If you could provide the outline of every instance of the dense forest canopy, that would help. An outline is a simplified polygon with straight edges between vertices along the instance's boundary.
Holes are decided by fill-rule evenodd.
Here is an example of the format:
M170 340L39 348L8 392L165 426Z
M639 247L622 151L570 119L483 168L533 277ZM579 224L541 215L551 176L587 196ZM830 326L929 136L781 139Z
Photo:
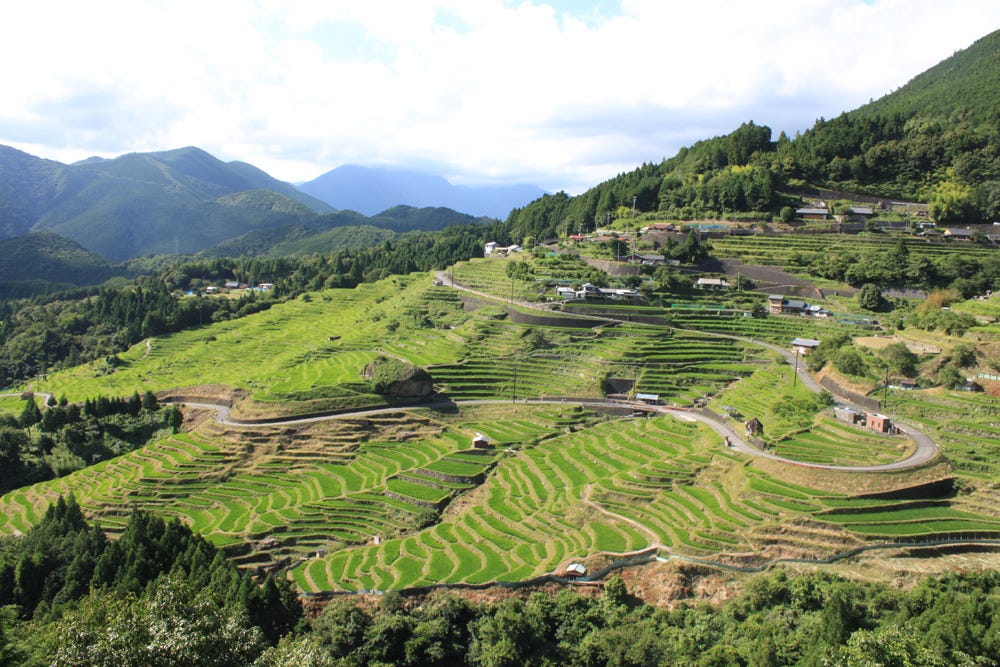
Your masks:
M788 578L782 570L748 580L737 597L720 605L684 601L672 610L655 608L633 597L621 577L611 577L597 596L566 589L555 595L538 592L478 603L453 594L408 598L390 592L373 605L352 597L332 601L310 620L282 578L239 571L213 547L179 523L136 510L116 541L88 524L72 496L52 504L38 525L24 536L0 542L0 663L24 665L192 665L329 666L370 665L689 665L694 666L775 665L825 665L847 667L866 665L990 665L1000 659L1000 580L995 572L927 578L906 592L875 583L852 582L821 573ZM687 566L677 573L690 581L708 572Z

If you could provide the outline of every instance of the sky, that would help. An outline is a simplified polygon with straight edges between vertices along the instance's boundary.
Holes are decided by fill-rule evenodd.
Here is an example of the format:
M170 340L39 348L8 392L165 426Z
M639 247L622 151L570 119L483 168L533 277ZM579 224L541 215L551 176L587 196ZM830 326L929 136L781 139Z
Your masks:
M794 136L822 117L830 118L893 91L921 72L1000 27L1000 2L993 0L613 0L199 0L36 0L4 3L0 55L0 142L40 157L66 162L196 145L221 159L246 161L290 183L308 181L342 164L401 167L443 175L455 184L524 183L573 194L646 162L658 162L696 141L728 133L748 120Z

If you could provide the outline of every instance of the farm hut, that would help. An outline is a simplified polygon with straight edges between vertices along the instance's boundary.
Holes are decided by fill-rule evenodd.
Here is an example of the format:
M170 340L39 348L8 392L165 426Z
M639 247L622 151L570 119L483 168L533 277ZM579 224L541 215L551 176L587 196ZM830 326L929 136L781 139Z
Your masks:
M819 345L821 341L814 339L796 338L792 340L791 345L792 350L803 356L807 356L812 351L816 349Z
M795 211L796 217L806 220L827 220L829 216L829 210L824 207L806 207L804 208L800 208Z
M488 437L481 433L477 432L472 440L472 447L479 449L485 449L490 447L490 441Z
M916 380L908 379L903 379L899 381L898 388L906 390L915 390L919 388L918 382Z
M730 285L725 279L719 278L702 278L697 279L696 286L701 289L710 289L714 290L725 289L729 289Z
M660 398L658 394L644 393L636 393L636 400L645 403L649 405L656 405L660 404Z
M656 254L642 254L633 253L624 259L629 263L650 266L659 266L664 264L666 259L664 255Z
M960 384L955 386L955 390L961 391L972 392L980 392L984 391L983 387L978 383L971 379L967 379Z
M968 228L947 228L944 233L944 236L951 239L967 241L971 241L974 231Z
M892 432L892 425L891 420L888 416L877 413L868 413L866 421L866 427L871 430L881 433L888 433Z
M763 433L763 424L755 417L747 421L745 425L746 435L751 437L759 435Z
M864 415L859 411L847 406L838 406L834 408L835 418L838 420L852 425L857 424L864 419Z
M564 576L576 577L585 575L587 571L585 566L580 563L575 562L569 564L566 568L564 572Z

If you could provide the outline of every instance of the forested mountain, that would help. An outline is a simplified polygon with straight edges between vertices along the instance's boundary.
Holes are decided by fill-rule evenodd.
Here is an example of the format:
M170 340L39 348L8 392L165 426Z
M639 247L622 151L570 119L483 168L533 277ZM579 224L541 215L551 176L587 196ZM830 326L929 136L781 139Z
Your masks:
M491 222L485 218L477 218L445 208L417 208L406 206L396 206L370 218L354 211L339 211L316 217L308 225L296 224L273 228L255 230L202 251L199 255L217 257L269 256L296 256L366 248L380 244L403 233L418 231L436 231L451 226Z
M511 213L508 220L512 238L543 237L591 228L635 205L637 212L655 211L679 219L722 216L736 212L754 212L766 219L790 202L780 193L808 186L819 186L887 198L913 199L929 203L934 219L942 223L992 221L1000 217L1000 34L998 30L918 76L894 93L831 120L819 119L810 130L792 139L782 134L774 138L769 127L748 122L729 135L701 141L658 164L645 164L634 171L617 176L572 199L563 193L544 197Z
M70 287L97 284L115 276L127 275L128 271L124 266L111 264L98 255L87 250L75 242L48 232L28 234L0 241L0 299L19 298Z
M113 261L150 253L190 253L252 229L287 224L331 210L328 206L244 163L224 163L196 148L144 154L129 154L112 160L92 159L71 166L39 159L8 147L0 147L0 233L9 238L32 231L54 231Z
M523 184L491 186L455 186L441 176L398 169L352 165L343 165L299 186L301 190L339 209L350 209L370 216L398 205L417 207L445 207L469 214L505 218L514 207L522 206L545 192L536 186Z
M313 249L306 238L340 227L372 226L395 232L441 229L450 225L471 223L478 219L446 208L419 209L406 206L393 207L371 218L354 211L335 211L328 205L244 162L223 163L197 147L147 154L131 154L110 160L95 158L71 165L45 160L0 145L0 239L17 237L33 232L50 232L36 239L32 246L40 249L41 239L53 240L57 234L108 260L117 261L153 254L191 255L204 250L212 256L270 254L283 251L275 246L295 240L295 254L364 247L365 242L381 242L392 234L368 234L351 241L342 233L332 234L338 240L317 237ZM81 284L77 271L65 276L50 271L39 279L60 283ZM55 246L45 252L66 253L62 242L54 242ZM87 285L105 279L96 277Z

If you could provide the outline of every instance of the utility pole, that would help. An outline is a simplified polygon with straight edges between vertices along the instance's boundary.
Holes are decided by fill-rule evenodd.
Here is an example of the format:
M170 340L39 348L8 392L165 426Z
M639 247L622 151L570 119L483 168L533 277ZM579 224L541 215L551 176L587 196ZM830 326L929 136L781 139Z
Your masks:
M516 402L516 394L517 372L518 360L515 354L514 359L513 385L512 388L512 404Z
M637 196L633 196L632 209L632 215L633 219L635 217L635 213L637 198Z
M887 402L887 398L888 380L889 370L888 365L885 370L885 376L883 394L883 401L882 410L886 410Z
M793 388L796 386L797 378L798 361L799 353L798 348L795 348L795 357L793 375Z

